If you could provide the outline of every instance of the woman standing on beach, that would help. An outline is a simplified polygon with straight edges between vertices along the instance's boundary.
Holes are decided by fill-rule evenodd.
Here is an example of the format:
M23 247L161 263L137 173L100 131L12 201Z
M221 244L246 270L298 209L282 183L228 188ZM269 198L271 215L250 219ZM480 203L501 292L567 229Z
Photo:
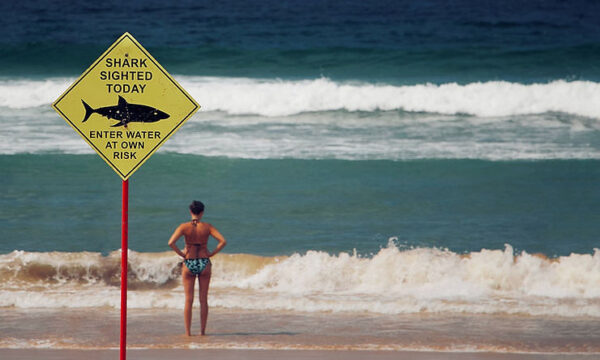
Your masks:
M220 251L226 244L226 240L219 231L210 224L206 223L200 221L204 213L204 204L199 201L193 201L189 207L192 220L183 224L179 225L170 238L168 245L180 256L184 259L184 264L182 267L182 282L184 287L185 297L184 319L185 325L186 335L191 337L191 327L192 311L194 296L194 289L196 277L198 278L199 286L201 329L201 335L205 335L205 331L208 313L208 306L207 297L211 274L211 265L210 258ZM207 247L209 236L213 237L219 242L214 251L210 252ZM184 236L185 246L184 251L180 250L176 243L181 236Z

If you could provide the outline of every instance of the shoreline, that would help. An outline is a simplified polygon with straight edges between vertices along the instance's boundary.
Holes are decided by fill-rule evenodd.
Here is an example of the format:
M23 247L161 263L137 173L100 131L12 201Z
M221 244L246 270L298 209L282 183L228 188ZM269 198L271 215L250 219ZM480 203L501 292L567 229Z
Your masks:
M234 311L215 308L211 311L206 337L194 336L190 338L184 337L181 310L150 310L128 309L128 351L182 351L189 352L200 351L283 351L287 354L316 352L337 353L394 353L403 354L408 352L442 354L510 354L522 356L566 356L571 359L575 356L599 356L598 338L600 323L596 320L510 316L497 316L454 314L388 316L368 314L316 314L288 312ZM120 312L115 309L97 308L93 309L5 309L0 312L0 351L15 351L16 356L24 351L81 351L98 356L104 351L118 351ZM197 335L199 323L196 308L193 316L192 333Z
M224 360L236 360L240 359L257 360L283 359L290 360L320 359L337 360L361 360L366 358L376 360L468 360L482 359L487 360L541 360L545 359L558 360L587 360L596 358L599 354L538 354L487 352L456 352L412 351L358 350L354 351L344 350L275 350L241 349L133 349L127 351L127 358L131 360L135 359L156 360L167 358L176 358L180 360L195 360L201 357ZM60 359L69 360L78 360L84 357L88 360L116 359L119 355L119 349L92 350L42 349L0 349L0 358L7 360L43 359L48 360Z

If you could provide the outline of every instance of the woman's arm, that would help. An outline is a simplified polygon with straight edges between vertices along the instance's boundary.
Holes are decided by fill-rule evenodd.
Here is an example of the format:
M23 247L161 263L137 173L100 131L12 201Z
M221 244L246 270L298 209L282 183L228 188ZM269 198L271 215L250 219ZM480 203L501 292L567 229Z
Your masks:
M210 226L210 235L212 236L219 242L217 246L213 252L209 253L209 257L213 256L223 249L227 243L225 238L223 236L216 228L211 225Z
M168 245L180 256L184 258L186 257L185 253L180 250L176 244L179 238L183 235L181 230L181 226L179 226L174 232L169 240Z

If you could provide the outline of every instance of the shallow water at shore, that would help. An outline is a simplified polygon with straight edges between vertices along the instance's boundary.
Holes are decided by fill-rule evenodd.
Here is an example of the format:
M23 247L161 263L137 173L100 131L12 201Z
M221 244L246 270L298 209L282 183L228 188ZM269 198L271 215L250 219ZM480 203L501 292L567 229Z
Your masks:
M289 350L367 350L531 353L573 354L600 354L600 323L584 318L573 319L514 316L462 315L407 315L385 316L362 313L345 313L341 314L323 313L316 314L272 311L228 311L212 307L206 337L194 336L188 338L183 335L183 317L181 311L163 309L147 310L129 310L127 340L129 349L248 349ZM65 309L32 309L24 310L5 308L0 310L1 348L24 349L116 349L119 345L119 310L102 308L81 310ZM193 315L192 334L198 333L198 308Z

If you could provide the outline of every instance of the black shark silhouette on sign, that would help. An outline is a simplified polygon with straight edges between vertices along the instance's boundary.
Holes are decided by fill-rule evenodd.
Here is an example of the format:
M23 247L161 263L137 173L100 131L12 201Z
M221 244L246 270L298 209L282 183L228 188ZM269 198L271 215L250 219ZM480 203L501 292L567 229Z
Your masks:
M170 115L150 106L129 103L120 95L117 106L111 106L94 109L87 104L83 99L81 100L85 109L85 115L82 122L86 122L93 113L97 113L110 119L120 121L116 124L112 125L112 127L124 126L127 127L127 124L131 122L156 122L160 120L169 118Z

